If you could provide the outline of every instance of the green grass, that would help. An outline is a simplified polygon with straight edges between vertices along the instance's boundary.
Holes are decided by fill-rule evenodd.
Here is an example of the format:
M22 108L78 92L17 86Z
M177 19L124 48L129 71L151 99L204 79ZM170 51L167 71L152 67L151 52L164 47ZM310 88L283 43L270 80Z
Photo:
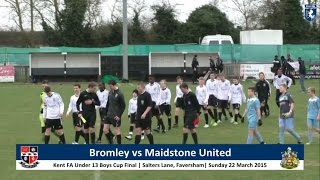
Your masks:
M96 171L15 171L15 144L32 143L41 143L40 130L38 118L39 100L39 94L42 88L38 85L24 84L1 84L0 88L1 94L1 109L0 113L1 121L0 141L1 145L0 152L0 164L1 179L7 180L16 179L28 180L41 179L51 180L55 179L76 180L82 180L94 179ZM319 162L319 136L315 135L315 144L309 146L305 146L305 171L196 171L100 171L100 179L115 179L119 180L140 179L157 179L166 180L173 179L177 180L184 179L200 180L209 179L284 179L301 179L312 180L319 179L319 171L320 167ZM200 143L209 144L239 144L246 142L247 132L247 124L232 125L228 122L224 122L217 127L203 128L204 121L202 116L200 127L197 129ZM289 89L296 103L295 114L296 115L295 126L297 131L302 137L304 142L307 142L306 112L306 104L308 97L304 94L300 94L298 84ZM269 103L271 108L271 116L264 120L264 125L259 129L265 140L269 144L278 143L278 131L277 108L274 101L274 90L271 99ZM181 128L172 130L166 134L155 134L155 143L174 144L180 144L182 139ZM72 84L52 84L53 90L61 94L67 107L69 99L72 94ZM65 132L68 143L72 142L74 134L72 126L72 120L69 118L64 118L64 124ZM120 87L125 94L126 101L130 100L133 85L121 85ZM128 131L128 122L125 114L123 117L122 128L123 135L126 135ZM319 80L309 80L305 82L307 86L316 86L319 93ZM286 143L296 143L292 136L286 135ZM245 87L254 85L253 81L243 82ZM169 85L173 95L175 92L175 86L173 83ZM123 143L133 143L133 141L128 141L123 138ZM51 142L56 143L57 139L52 137ZM189 138L189 143L192 143L192 138ZM97 128L100 121L97 119ZM142 143L148 143L145 139ZM190 87L194 90L194 86ZM83 86L87 85L83 83Z

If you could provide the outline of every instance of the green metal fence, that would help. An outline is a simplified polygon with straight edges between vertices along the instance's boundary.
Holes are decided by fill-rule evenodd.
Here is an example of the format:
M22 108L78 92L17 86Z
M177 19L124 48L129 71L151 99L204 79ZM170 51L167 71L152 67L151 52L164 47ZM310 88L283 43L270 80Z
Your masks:
M148 56L150 52L157 53L161 52L174 53L180 52L195 53L210 53L219 52L222 59L227 63L233 62L234 63L270 63L275 55L282 56L286 56L287 54L291 54L291 58L295 60L300 57L309 63L320 62L320 44L314 44L292 45L291 44L283 45L241 45L237 44L233 45L215 45L211 46L191 45L183 45L129 45L128 50L130 56ZM20 65L24 66L29 64L29 53L60 53L64 52L71 53L99 53L103 56L121 56L123 51L122 45L117 46L102 48L86 48L64 47L27 48L0 48L0 64L5 63L15 65Z

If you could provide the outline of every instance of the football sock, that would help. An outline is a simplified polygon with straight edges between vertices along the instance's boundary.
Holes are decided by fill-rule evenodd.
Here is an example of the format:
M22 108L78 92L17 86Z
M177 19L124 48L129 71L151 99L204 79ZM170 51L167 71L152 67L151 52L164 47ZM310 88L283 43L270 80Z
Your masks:
M238 115L240 114L235 114L235 122L239 121L238 120Z
M215 121L217 124L218 118L218 114L217 109L214 109L214 115ZM220 118L221 120L221 117Z
M78 143L80 136L80 131L76 131L75 133L75 137L74 141Z
M222 112L220 112L218 113L219 119L220 120L221 120L222 114Z
M120 144L121 144L121 134L120 134L116 136L117 138L117 143Z
M186 144L188 137L188 133L183 133L183 140L182 144Z
M255 136L257 140L259 143L263 142L263 139L260 133L256 130Z
M152 134L151 133L147 135L147 137L149 141L150 144L154 144L154 139Z
M175 124L178 124L178 121L179 117L177 116L175 116Z
M194 141L194 144L198 144L198 142L197 133L195 132L196 133L192 133L192 137Z
M109 143L109 144L113 144L112 136L111 136L110 132L104 135L106 136L106 137Z
M95 132L91 133L90 134L91 144L95 144Z
M233 113L231 112L229 112L230 117L232 118L233 117Z
M205 124L208 124L208 114L206 114L208 113L204 114L205 120Z
M104 125L102 124L101 123L100 127L98 139L99 140L101 141L103 132Z
M169 117L168 120L168 128L171 129L171 117Z
M135 144L140 144L141 139L141 135L136 135L135 138Z
M63 134L59 136L60 140L62 143L62 144L66 144L65 138L64 134Z
M89 144L89 133L84 133L84 137L86 144Z
M45 144L49 144L50 136L46 135L44 137Z
M129 132L129 136L131 133L131 136L133 132L134 126L130 125Z
M211 109L208 109L208 113L213 120L215 118Z
M252 134L248 134L247 140L247 144L252 144L253 139L253 135Z
M44 133L45 133L46 127L41 127L41 132Z

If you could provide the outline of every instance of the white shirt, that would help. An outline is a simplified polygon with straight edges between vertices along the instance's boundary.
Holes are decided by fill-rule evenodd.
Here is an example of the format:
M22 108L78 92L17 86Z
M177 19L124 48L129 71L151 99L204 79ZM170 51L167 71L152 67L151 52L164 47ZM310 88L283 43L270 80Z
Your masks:
M44 98L44 102L45 106L43 115L45 119L59 119L61 118L60 114L63 114L64 110L64 104L61 97L58 93L52 92L52 94L49 98L49 96L45 96Z
M96 93L100 102L100 108L106 108L106 107L108 100L109 91L105 89L105 90L101 92L99 89Z
M206 81L206 86L208 94L208 95L212 95L217 96L217 92L218 88L217 85L219 81L217 80L212 80L210 79Z
M230 89L231 85L230 87L230 81L226 79L223 81L218 81L217 88L218 86L217 91L217 99L222 100L229 100L229 96L228 98Z
M137 112L137 98L131 98L129 101L128 111L128 115L132 114Z
M152 84L148 83L145 88L146 90L151 96L153 102L157 102L157 101L159 98L160 92L160 88L161 90L160 85L156 82L155 82Z
M69 107L68 105L67 115L71 114L70 113L70 112L74 113L79 111L77 111L76 103L79 97L79 94L77 97L76 93L74 96L73 94L70 98Z
M207 103L206 104L207 92L207 88L204 84L202 87L198 86L196 88L196 96L198 101L200 105L206 105Z
M279 89L281 84L286 84L288 83L288 85L286 86L290 87L292 83L292 79L284 75L281 75L280 79L278 76L279 75L275 75L273 80L273 84L276 89Z
M159 98L157 102L157 105L160 105L165 103L166 104L170 105L171 99L171 93L170 89L166 88L167 89L161 89L160 92Z
M232 104L240 104L241 106L242 102L246 102L246 98L245 94L243 90L243 86L240 84L237 85L233 84L232 84L230 88L229 95L229 100L231 103Z

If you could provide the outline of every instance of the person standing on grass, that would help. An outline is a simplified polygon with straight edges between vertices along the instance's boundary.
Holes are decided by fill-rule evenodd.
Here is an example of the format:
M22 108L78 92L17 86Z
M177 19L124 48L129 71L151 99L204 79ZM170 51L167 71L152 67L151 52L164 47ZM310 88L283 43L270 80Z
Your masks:
M292 83L292 79L284 75L283 74L283 70L281 69L279 69L276 76L275 76L273 80L273 84L276 89L276 103L278 107L280 107L279 100L280 94L281 96L280 89L280 85L282 84L286 84L288 88L289 87L290 87Z
M308 101L307 121L308 131L308 143L305 144L310 145L313 141L313 136L312 131L314 131L320 134L319 124L320 118L320 99L315 94L315 88L313 87L309 87L307 91L309 97L310 97Z
M42 90L43 90L40 94L40 104L41 102L40 108L39 119L41 128L42 136L42 141L44 141L44 137L46 136L44 136L46 129L45 120L43 115L44 103L44 98L46 95L46 94L44 90L45 87L49 86L49 84L48 80L43 80L42 83ZM59 137L54 128L51 128L52 132L55 136L59 138ZM61 144L61 141L57 142L60 144Z
M153 104L152 111L152 116L155 116L157 119L157 127L154 129L153 130L157 132L160 132L161 129L163 134L164 132L165 134L165 127L161 116L159 107L157 102L159 98L161 88L159 84L160 83L155 82L155 78L153 75L149 75L149 82L145 87L145 89L151 96Z
M75 94L71 96L68 108L66 115L67 118L72 112L73 125L75 130L75 137L73 142L71 143L74 144L78 144L80 136L84 137L84 134L82 130L82 126L83 124L81 120L78 116L77 110L76 103L80 95L81 89L79 88L81 88L80 84L74 84L73 89Z
M110 130L111 124L114 128L114 131L116 135L117 143L117 144L121 144L121 132L120 128L121 124L121 118L126 106L124 96L122 92L119 89L115 81L111 79L108 83L110 90L108 98L107 106L107 110L108 110L106 114L104 126L104 131L107 139L110 144L113 144L113 138L110 132Z
M190 132L194 141L194 144L198 144L198 139L195 127L195 121L198 117L199 119L200 111L200 106L196 96L193 92L190 91L188 86L186 83L182 83L180 86L181 90L183 93L184 94L183 97L184 106L183 107L185 112L184 119L183 138L182 144L186 144L188 137L188 135Z
M203 84L205 84L205 81L203 77L200 77L198 80L199 85L196 88L196 96L199 103L204 114L205 119L205 123L204 128L208 128L209 126L209 119L207 105L206 101L207 93L207 87Z
M176 96L174 100L175 106L176 106L175 111L175 122L173 126L173 128L177 128L178 127L179 117L180 112L183 106L183 94L180 88L180 86L183 82L183 80L181 76L177 76L176 79L177 83L176 88Z
M218 110L217 112L218 105L218 101L217 97L218 93L218 83L220 82L220 78L218 76L216 79L216 75L213 73L210 74L210 80L209 78L206 82L207 94L207 96L204 103L208 105L207 110L208 108L208 112L212 119L210 123L212 126L216 126L222 121L218 121ZM213 114L212 112L213 109ZM214 119L215 121L212 120Z
M46 86L43 91L47 94L44 98L44 105L43 116L46 121L45 124L46 128L45 133L45 144L49 144L50 136L53 127L55 131L59 137L62 145L66 143L65 138L63 131L63 127L61 122L62 120L64 109L64 105L63 101L61 97L58 93L52 92L50 87Z
M136 133L135 140L135 144L140 144L141 138L141 133L143 129L148 139L150 144L154 144L154 139L152 134L151 133L151 126L152 110L153 104L151 96L145 89L145 85L143 82L139 82L141 83L138 83L137 88L139 95L137 101L137 109L135 129Z
M222 114L225 116L225 120L228 120L226 113L226 109L228 110L231 120L232 123L233 119L233 115L231 111L230 113L230 105L228 101L229 99L229 94L231 85L229 80L225 79L225 76L222 74L219 75L220 79L220 82L219 80L217 84L218 90L217 89L218 107L218 111L219 119L221 122Z
M299 67L300 84L301 88L301 92L304 93L306 92L305 84L304 84L306 73L306 68L304 62L301 58L302 57L298 57Z
M284 144L284 134L285 130L289 132L298 142L298 144L302 144L302 141L299 135L294 129L294 102L290 94L288 93L287 92L287 85L285 84L281 84L279 88L279 90L281 94L279 98L280 111L279 122L279 131L280 129L279 136L279 142L280 144Z
M264 112L266 117L270 115L270 111L268 103L268 98L269 98L271 94L271 90L269 82L265 79L265 76L263 72L260 72L259 75L259 79L255 86L257 94L258 94L258 98L261 104L260 111L262 116L263 111Z
M137 103L138 93L139 95L138 90L134 89L132 93L132 97L129 101L128 110L128 118L130 122L129 133L129 135L125 137L126 139L131 140L132 140L133 132L136 120L137 107Z
M163 114L165 114L167 116L168 120L168 131L171 130L171 104L171 92L169 88L168 89L166 80L161 80L160 82L160 86L161 88L159 98L157 102L157 104L160 110L160 114L161 114L163 120Z
M99 83L98 87L99 89L96 93L98 97L100 102L100 106L96 106L99 108L100 122L100 127L99 134L98 138L96 142L97 144L101 144L101 142L104 126L103 119L108 111L106 107L107 106L109 91L105 88L105 84L103 83ZM112 137L114 136L114 135L110 129L109 132Z
M247 144L252 144L253 138L254 135L260 144L265 144L265 143L261 135L257 129L257 125L260 126L262 125L260 109L260 103L258 99L255 95L255 89L254 87L250 87L249 89L248 87L248 92L247 107L245 111L247 115L248 127L248 133L247 140Z
M98 97L96 93L96 88L97 86L95 82L90 82L87 89L81 93L80 94L76 104L79 118L84 118L86 121L83 126L84 130L84 136L86 144L89 144L89 134L90 132L90 137L92 145L93 144L95 144L95 131L96 115L96 111L95 106L100 106L100 102ZM81 109L80 107L81 104Z
M242 102L246 102L246 98L245 94L243 90L243 86L239 83L239 79L237 78L233 78L233 83L230 88L229 97L230 104L232 105L234 116L234 121L232 121L230 122L236 125L238 124L238 118L242 120L242 117L239 112L240 111L240 107L242 103Z

